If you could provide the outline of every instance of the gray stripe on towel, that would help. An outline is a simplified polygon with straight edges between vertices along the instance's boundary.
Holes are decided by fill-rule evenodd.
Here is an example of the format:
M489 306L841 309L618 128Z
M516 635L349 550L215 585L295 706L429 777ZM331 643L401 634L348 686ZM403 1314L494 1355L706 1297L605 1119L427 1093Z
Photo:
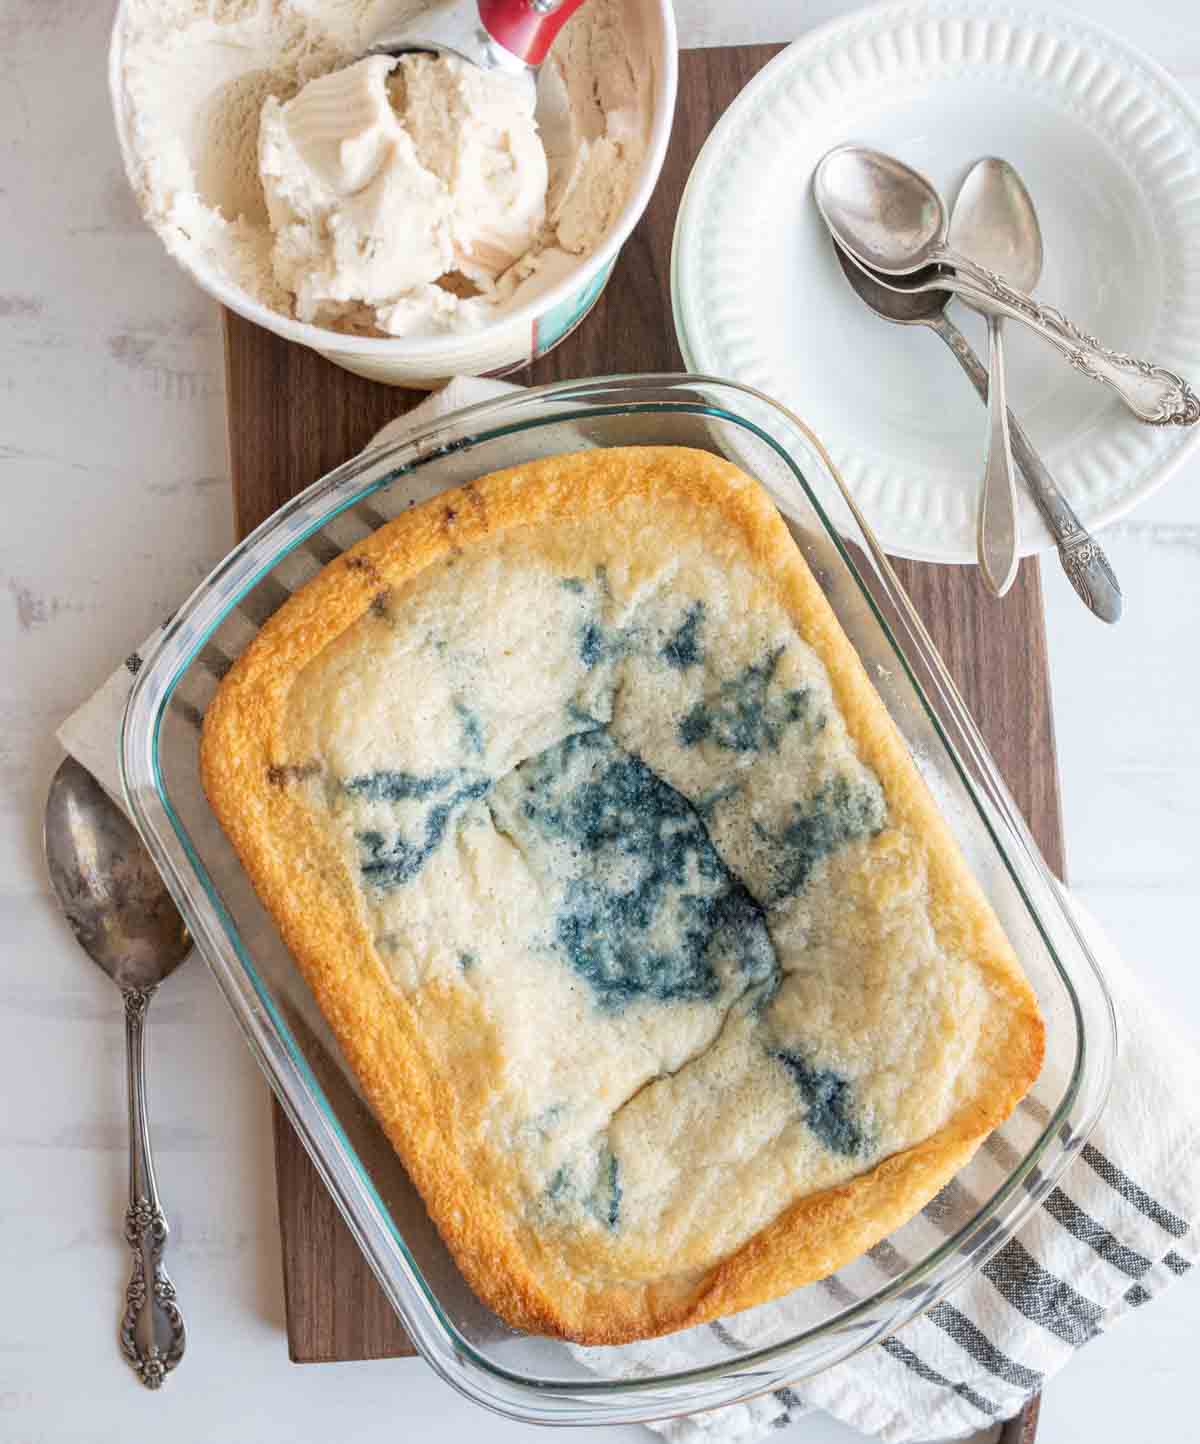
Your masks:
M772 1428L783 1428L791 1423L794 1415L808 1407L800 1396L791 1387L783 1386L772 1391L772 1396L780 1405L783 1412L770 1422ZM739 1353L745 1347L719 1319L709 1322L709 1330L730 1353Z
M996 1415L999 1411L999 1407L966 1385L954 1382L927 1364L914 1351L901 1344L894 1336L880 1342L879 1346L923 1380L936 1386L950 1389L989 1417ZM822 1280L822 1284L839 1302L852 1303L857 1301L856 1296L836 1279L835 1275Z
M1015 1238L1009 1240L985 1266L983 1273L1012 1307L1071 1346L1079 1347L1101 1332L1103 1309L1048 1272Z
M1143 1214L1157 1224L1172 1237L1179 1238L1188 1232L1189 1224L1150 1196L1090 1143L1084 1145L1081 1156L1098 1175Z
M1112 1233L1088 1214L1060 1188L1055 1188L1043 1201L1043 1206L1061 1225L1112 1265L1133 1278L1138 1278L1152 1266L1151 1261L1120 1242ZM985 1143L984 1148L1002 1167L1011 1172L1020 1161L1017 1151L994 1133ZM1119 1171L1109 1164L1114 1175ZM1155 1210L1161 1207L1150 1200ZM1105 1178L1114 1187L1111 1179Z
M342 555L342 551L331 541L320 533L316 532L311 534L299 545L322 566L328 565Z
M259 578L237 603L237 609L253 623L261 628L293 594L273 575L268 574Z
M1054 1188L1043 1202L1043 1207L1056 1221L1076 1238L1087 1245L1108 1263L1135 1280L1151 1268L1151 1261L1120 1242L1110 1232L1084 1212L1059 1188Z
M925 1363L894 1336L881 1341L880 1347L892 1357L930 1384L949 1389L986 1416L993 1417L999 1413L998 1406L965 1384L954 1382Z
M1043 1382L1043 1375L1020 1364L1008 1357L966 1315L950 1304L942 1302L927 1312L926 1318L945 1332L979 1363L1000 1379L1029 1394L1038 1390ZM888 1240L883 1240L869 1251L869 1255L879 1268L893 1277L898 1277L911 1266Z
M785 1416L782 1422L777 1421L777 1427L782 1427L783 1423L791 1422L791 1416L800 1411L808 1409L806 1403L792 1388L786 1386L773 1390L773 1396L781 1405L785 1411Z
M1041 1373L1015 1362L1005 1354L966 1316L949 1304L942 1301L929 1310L926 1316L929 1321L946 1333L969 1354L998 1378L1026 1393L1033 1393L1041 1388L1044 1377Z
M196 660L219 681L225 677L233 665L233 660L212 643L205 643L196 655Z

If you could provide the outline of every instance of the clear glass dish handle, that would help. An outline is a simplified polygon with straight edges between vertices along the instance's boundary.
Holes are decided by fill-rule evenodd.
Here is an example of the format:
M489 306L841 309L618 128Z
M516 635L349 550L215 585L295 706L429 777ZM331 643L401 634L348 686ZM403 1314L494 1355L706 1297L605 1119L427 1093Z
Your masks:
M187 1336L173 1285L161 1262L170 1230L158 1195L151 1150L146 1102L145 1017L154 989L124 989L126 1028L130 1155L130 1199L125 1218L125 1237L134 1257L119 1332L119 1341L124 1355L146 1388L158 1389L183 1356Z

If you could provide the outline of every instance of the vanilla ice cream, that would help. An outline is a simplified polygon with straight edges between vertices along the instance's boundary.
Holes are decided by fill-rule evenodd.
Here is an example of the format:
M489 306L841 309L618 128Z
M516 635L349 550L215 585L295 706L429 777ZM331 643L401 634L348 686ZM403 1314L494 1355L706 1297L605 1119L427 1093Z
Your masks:
M534 89L507 75L478 68L459 59L412 55L399 60L376 55L312 81L290 102L265 101L259 132L259 168L274 240L272 260L277 281L294 296L298 319L333 326L361 305L371 309L381 330L412 331L418 312L429 323L442 312L455 312L455 293L437 284L443 277L459 277L488 299L499 277L535 246L544 226L549 168L534 118Z
M651 79L613 0L591 0L565 25L541 70L535 103L527 85L451 58L362 56L385 22L414 7L377 0L125 0L122 77L132 176L144 212L172 251L186 261L201 258L249 296L286 316L345 332L404 336L475 330L563 278L602 242L630 194L645 155Z

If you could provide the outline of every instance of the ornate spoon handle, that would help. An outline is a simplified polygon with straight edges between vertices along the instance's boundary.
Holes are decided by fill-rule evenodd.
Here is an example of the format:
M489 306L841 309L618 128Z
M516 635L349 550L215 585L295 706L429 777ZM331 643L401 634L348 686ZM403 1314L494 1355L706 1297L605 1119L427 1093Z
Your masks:
M183 1356L186 1339L184 1322L176 1301L175 1289L161 1262L169 1230L158 1194L151 1151L146 1101L144 1028L146 1014L154 989L124 989L126 1027L130 1147L130 1201L125 1220L125 1236L134 1256L119 1333L122 1351L146 1388L158 1389Z
M936 258L954 269L955 275L939 278L937 284L958 294L967 304L990 315L1004 316L1019 320L1057 348L1083 374L1108 385L1118 393L1137 417L1152 425L1193 425L1200 421L1200 400L1186 380L1168 369L1111 349L1077 327L1054 307L1035 301L1032 297L1008 284L1002 277L947 249Z
M1120 618L1123 602L1121 590L1103 549L1079 520L1011 410L1008 416L1012 452L1024 475L1032 495L1057 544L1060 561L1069 580L1085 604L1098 618L1113 624ZM988 374L966 338L950 320L942 315L929 324L952 351L983 401L988 401Z

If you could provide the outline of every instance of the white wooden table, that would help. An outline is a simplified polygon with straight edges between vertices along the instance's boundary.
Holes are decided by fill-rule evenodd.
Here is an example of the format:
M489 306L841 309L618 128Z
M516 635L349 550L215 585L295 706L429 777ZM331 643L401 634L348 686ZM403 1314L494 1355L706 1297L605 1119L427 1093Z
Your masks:
M173 1229L171 1263L191 1332L186 1362L160 1397L141 1392L115 1353L114 1326L127 1263L119 1232L126 1182L123 1040L117 995L85 962L52 906L40 858L40 816L48 780L59 759L53 728L233 542L225 456L221 355L215 306L180 274L142 223L126 187L109 121L104 60L110 7L57 0L3 0L0 6L0 777L0 1381L0 1444L126 1443L143 1437L238 1444L532 1438L534 1430L487 1415L457 1397L417 1361L293 1368L285 1355L267 1090L201 963L192 963L166 987L153 1008L152 1097L158 1162ZM1185 1033L1200 1042L1200 985L1194 916L1200 870L1200 462L1104 539L1129 599L1126 619L1112 632L1087 617L1053 564L1044 569L1070 878ZM1200 1423L1191 1420L1200 1291L1187 1279L1133 1321L1089 1346L1047 1393L1041 1437L1052 1444L1200 1438ZM678 0L682 44L780 41L852 7L838 0ZM1200 96L1200 11L1193 0L1075 0L1092 17L1132 37ZM804 1420L783 1437L822 1443L859 1437L826 1420ZM633 1428L594 1431L603 1444L648 1438Z

